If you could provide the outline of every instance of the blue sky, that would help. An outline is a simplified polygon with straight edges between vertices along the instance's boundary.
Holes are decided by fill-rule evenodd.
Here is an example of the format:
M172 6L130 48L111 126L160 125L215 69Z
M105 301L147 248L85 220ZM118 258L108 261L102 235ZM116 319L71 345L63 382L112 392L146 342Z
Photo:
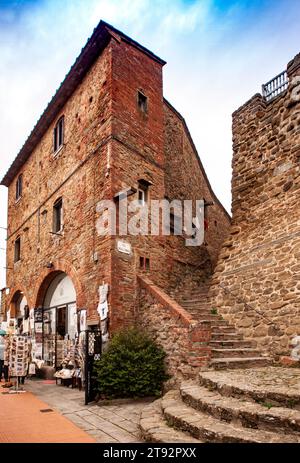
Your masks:
M300 51L299 29L300 19L300 0L77 0L0 0L0 174L2 178L42 112L78 55L100 19L104 19L154 52L167 61L164 71L164 95L185 118L213 188L225 207L230 211L231 197L230 193L232 145L231 138L231 113L261 89L261 85L286 68L287 62ZM0 226L6 226L6 188L0 187ZM0 250L0 287L5 285L4 270L4 252ZM0 248L5 247L5 232L0 230Z

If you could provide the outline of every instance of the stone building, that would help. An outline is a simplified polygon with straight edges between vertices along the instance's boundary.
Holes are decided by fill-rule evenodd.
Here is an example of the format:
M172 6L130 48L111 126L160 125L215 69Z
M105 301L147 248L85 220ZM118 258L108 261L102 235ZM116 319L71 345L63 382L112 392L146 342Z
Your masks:
M108 285L109 333L134 322L139 304L138 296L138 275L146 276L152 283L168 294L181 285L205 280L210 276L216 264L220 247L226 236L230 225L230 218L212 190L184 120L180 114L163 98L162 70L165 62L139 44L107 24L101 21L37 123L1 183L8 187L7 285L10 293L5 299L5 308L10 317L22 321L27 310L42 308L56 311L56 333L63 337L71 331L70 320L76 311L87 310L87 322L91 325L98 325L99 286ZM99 201L110 200L119 203L123 194L144 203L150 200L205 200L205 244L195 247L187 247L183 237L174 235L121 236L118 227L114 236L102 236L98 230L100 216Z
M233 131L232 224L229 237L223 245L213 281L213 291L219 311L245 338L254 340L259 348L272 354L275 358L290 352L289 342L293 336L300 334L300 223L299 209L300 185L300 55L297 55L288 65L285 71L263 87L263 95L257 94L233 114Z

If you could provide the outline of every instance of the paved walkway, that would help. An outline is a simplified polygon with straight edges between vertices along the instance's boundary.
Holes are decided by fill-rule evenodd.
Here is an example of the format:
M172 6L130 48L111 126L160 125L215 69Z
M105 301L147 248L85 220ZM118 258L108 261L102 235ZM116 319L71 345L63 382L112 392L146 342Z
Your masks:
M99 443L137 443L141 442L140 433L138 425L141 411L149 402L145 400L128 403L123 403L120 405L113 405L99 406L95 404L84 406L84 394L76 389L67 388L53 383L49 383L39 380L27 380L25 387L26 390L30 391L50 406L54 408L80 428L85 431Z
M7 394L7 389L0 387L0 443L95 443L95 439L59 413L54 410L46 412L42 412L50 408L47 404L29 392L17 394Z

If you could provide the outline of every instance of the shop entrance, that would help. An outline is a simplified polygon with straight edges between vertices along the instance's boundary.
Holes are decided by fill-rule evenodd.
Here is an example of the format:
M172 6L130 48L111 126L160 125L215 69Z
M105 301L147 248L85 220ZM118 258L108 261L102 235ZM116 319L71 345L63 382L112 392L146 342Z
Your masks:
M64 273L59 273L51 283L46 293L44 301L44 306L41 312L41 329L42 353L42 358L46 366L50 366L56 369L60 367L63 361L66 357L69 351L75 343L76 336L78 332L78 325L76 301L76 294L74 286L69 276Z

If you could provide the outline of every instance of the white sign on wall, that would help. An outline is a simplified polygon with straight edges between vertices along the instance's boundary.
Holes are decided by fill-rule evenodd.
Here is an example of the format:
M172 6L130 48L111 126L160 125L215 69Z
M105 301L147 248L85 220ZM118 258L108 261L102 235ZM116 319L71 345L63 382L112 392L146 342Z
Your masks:
M131 254L131 244L127 242L123 241L118 241L117 244L117 248L119 252L127 254Z

